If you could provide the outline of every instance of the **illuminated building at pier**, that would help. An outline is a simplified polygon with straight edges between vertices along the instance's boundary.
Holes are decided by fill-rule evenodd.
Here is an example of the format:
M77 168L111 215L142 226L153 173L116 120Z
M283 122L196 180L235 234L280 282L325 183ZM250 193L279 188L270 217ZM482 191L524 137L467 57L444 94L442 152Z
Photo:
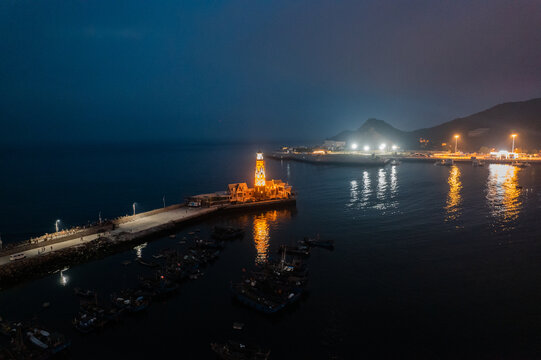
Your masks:
M254 188L249 188L247 183L241 183L229 184L228 189L231 202L246 202L279 199L287 199L292 197L292 190L290 185L280 180L266 180L265 163L262 152L258 152L256 156L256 163L254 181Z

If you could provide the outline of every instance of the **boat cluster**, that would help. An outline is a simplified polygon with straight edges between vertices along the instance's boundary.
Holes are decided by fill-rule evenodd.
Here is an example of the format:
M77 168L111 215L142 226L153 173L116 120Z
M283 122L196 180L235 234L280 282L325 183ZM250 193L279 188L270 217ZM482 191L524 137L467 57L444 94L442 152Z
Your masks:
M330 240L322 240L318 238L304 238L295 246L279 245L280 260L271 260L257 265L255 269L249 272L243 269L244 274L241 281L231 284L231 290L235 299L247 306L265 314L276 314L300 299L306 288L308 281L308 268L306 260L310 255L311 248L320 247L330 250L334 250L334 242ZM211 343L211 348L221 359L250 360L267 360L271 351L262 350L259 346L232 341L223 344ZM238 329L243 327L235 323L233 328Z
M305 260L310 254L310 249L317 246L333 250L333 241L307 238L302 239L297 246L280 245L279 250L281 257L279 261L270 260L257 266L253 271L246 272L240 282L232 284L231 289L235 298L242 303L258 311L268 314L276 313L299 300L306 287L308 280L308 268Z
M61 334L47 330L43 326L39 325L34 322L11 322L0 318L0 359L38 359L42 360L49 359L66 352L71 345L71 341Z
M140 276L137 288L123 289L114 293L109 296L109 302L107 306L99 305L97 299L97 294L90 290L75 289L76 295L95 301L82 302L73 322L74 327L81 333L89 333L100 329L122 317L137 313L146 309L154 300L167 298L178 290L182 282L197 279L203 275L202 269L216 260L224 246L224 240L231 240L244 236L243 229L215 227L212 235L212 239L208 240L200 239L195 232L190 233L193 237L193 243L183 251L172 249L161 250L158 254L152 255L152 259L136 258L136 262L143 266L154 269L151 276ZM185 239L180 242L185 244Z

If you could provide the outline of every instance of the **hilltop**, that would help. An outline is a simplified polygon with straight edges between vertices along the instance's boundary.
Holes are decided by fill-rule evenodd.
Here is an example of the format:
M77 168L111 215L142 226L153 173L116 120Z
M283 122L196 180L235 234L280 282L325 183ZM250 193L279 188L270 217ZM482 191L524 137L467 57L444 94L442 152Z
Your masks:
M478 151L481 147L510 149L510 134L514 133L518 134L516 146L524 150L532 151L541 149L541 97L527 101L503 103L477 113L468 116L455 119L433 127L410 131L402 131L382 120L374 119L368 119L359 129L352 131L344 131L330 138L332 140L351 142L356 142L360 144L367 144L373 147L382 142L398 144L404 149L419 149L423 148L437 150L443 149L442 144L446 143L448 149L454 141L452 137L456 134L460 135L460 148L469 151ZM429 140L421 144L420 139Z

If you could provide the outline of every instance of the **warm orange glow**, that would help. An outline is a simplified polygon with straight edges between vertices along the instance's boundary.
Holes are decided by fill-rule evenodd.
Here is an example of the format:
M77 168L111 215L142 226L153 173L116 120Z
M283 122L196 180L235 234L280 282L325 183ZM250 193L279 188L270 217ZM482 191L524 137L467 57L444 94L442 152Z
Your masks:
M454 138L457 139L461 136L458 135L454 135Z
M445 208L447 213L446 221L456 220L460 214L460 205L462 201L461 191L462 187L461 183L460 178L461 173L459 167L453 166L450 171L448 179L449 189L447 200L447 203Z
M518 135L516 134L515 134L510 135L514 138Z
M265 263L268 261L269 253L270 231L270 224L275 223L279 216L282 217L286 216L287 213L274 210L261 215L255 216L253 220L253 233L254 243L257 253L255 262L259 264Z
M265 187L266 182L265 177L265 166L264 162L263 155L262 153L257 153L256 163L255 176L255 186L256 188L261 187Z

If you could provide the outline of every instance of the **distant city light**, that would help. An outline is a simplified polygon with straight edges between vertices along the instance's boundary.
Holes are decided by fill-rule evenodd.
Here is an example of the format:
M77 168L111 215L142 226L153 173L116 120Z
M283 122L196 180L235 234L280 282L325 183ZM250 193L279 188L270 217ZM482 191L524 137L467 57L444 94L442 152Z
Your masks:
M358 146L356 143L352 143L351 145L351 149L354 150L356 150Z
M386 146L387 145L383 143L383 145L382 143L379 147L380 150L384 150Z
M396 145L392 145L392 150L396 150L398 147Z
M365 150L363 151L369 151L370 149L371 148L367 145L365 145L363 149Z

